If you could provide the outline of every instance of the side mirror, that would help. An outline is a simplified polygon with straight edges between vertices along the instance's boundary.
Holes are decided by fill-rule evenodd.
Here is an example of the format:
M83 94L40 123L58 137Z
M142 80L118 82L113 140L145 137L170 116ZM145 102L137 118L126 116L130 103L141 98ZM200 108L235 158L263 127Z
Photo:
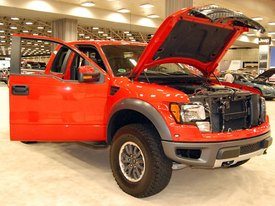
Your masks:
M95 82L99 81L100 77L100 72L96 72L94 68L95 67L89 66L81 66L79 67L78 80L79 82L84 83Z

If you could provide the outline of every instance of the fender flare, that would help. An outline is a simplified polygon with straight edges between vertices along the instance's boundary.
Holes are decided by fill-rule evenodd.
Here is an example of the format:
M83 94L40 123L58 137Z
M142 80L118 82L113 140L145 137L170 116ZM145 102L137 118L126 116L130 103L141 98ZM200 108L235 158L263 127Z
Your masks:
M121 100L114 104L109 114L107 126L107 141L110 145L112 137L111 134L111 129L110 124L112 124L114 120L114 116L116 112L127 109L132 110L138 112L142 114L150 120L156 128L162 140L171 141L172 141L172 137L169 129L165 121L161 115L153 106L146 102L139 99L129 98L130 99L125 99Z

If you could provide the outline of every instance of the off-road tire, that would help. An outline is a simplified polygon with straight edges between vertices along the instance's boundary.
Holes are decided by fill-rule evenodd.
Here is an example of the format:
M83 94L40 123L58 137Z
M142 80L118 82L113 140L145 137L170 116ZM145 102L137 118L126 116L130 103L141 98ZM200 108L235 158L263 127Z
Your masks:
M247 160L240 161L233 165L231 165L228 167L232 168L240 166L244 164L250 160L251 159L247 159Z
M168 184L170 180L172 172L172 161L166 157L163 150L160 137L158 133L154 127L143 124L130 124L132 125L127 125L119 129L114 136L111 147L110 152L110 164L112 169L113 175L117 183L122 190L127 193L135 197L147 197L155 194L163 190ZM130 155L128 154L134 154L134 152L131 153L126 149L131 147L133 151L139 151L140 150L144 161L140 161L144 163L144 169L139 178L135 179L131 179L131 172L123 170L121 165L128 164L124 162L126 161L130 161ZM125 157L125 153L127 156L126 160L123 160L120 158Z

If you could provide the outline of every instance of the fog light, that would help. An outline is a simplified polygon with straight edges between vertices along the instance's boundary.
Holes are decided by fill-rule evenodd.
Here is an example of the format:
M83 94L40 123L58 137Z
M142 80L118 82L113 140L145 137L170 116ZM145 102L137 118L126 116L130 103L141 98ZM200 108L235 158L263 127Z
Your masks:
M201 132L210 132L210 123L205 121L203 122L196 122L197 126Z

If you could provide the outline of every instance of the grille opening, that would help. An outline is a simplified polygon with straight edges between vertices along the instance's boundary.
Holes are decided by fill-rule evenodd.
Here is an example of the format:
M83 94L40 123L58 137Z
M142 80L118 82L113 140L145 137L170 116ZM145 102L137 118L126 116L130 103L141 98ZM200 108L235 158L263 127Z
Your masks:
M256 143L243 146L241 146L240 151L240 155L246 154L257 151L258 150L262 149L262 142L258 142Z
M179 157L189 158L194 159L199 159L201 156L202 151L198 149L177 149L176 151L176 155Z

